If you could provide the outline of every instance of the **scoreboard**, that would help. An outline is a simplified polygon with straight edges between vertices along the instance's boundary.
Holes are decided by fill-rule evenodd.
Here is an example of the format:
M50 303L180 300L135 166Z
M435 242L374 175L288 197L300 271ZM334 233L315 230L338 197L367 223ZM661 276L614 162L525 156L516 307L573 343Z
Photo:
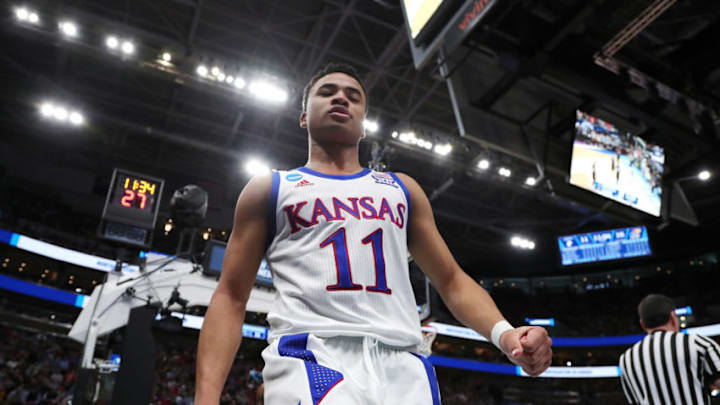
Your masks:
M104 238L138 246L148 247L155 224L160 204L164 180L150 176L116 168L114 171L103 211L99 235Z
M572 235L558 237L558 243L561 256L562 265L569 265L634 257L652 255L647 230L644 226L633 227Z

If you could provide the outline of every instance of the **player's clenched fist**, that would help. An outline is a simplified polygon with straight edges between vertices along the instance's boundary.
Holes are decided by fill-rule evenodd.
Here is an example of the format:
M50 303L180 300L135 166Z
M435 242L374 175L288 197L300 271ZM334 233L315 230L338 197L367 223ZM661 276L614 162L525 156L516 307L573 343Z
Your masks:
M544 328L538 327L520 327L504 332L500 338L500 347L512 362L520 366L529 376L536 376L542 373L550 366L552 357L552 341Z

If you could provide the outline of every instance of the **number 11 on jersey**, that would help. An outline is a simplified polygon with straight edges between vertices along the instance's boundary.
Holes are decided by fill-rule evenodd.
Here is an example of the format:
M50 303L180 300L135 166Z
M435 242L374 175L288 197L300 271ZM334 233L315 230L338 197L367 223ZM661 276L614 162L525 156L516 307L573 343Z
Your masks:
M353 283L349 257L345 232L344 226L320 243L320 249L332 244L334 253L337 275L337 283L326 287L327 291L356 290L362 290L362 285ZM387 286L385 264L383 250L383 228L379 228L361 240L364 245L371 244L375 266L376 282L374 286L367 286L366 291L390 294L393 292Z

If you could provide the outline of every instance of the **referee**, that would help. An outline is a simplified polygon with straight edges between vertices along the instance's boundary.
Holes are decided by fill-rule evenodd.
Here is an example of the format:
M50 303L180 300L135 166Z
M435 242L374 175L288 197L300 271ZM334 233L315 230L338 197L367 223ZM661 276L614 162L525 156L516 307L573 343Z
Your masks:
M675 305L667 296L651 294L644 298L640 303L638 309L641 325L648 335L623 353L619 360L622 387L628 402L632 404L703 405L710 405L709 386L720 377L720 346L711 339L697 335L680 333L679 321L674 312Z

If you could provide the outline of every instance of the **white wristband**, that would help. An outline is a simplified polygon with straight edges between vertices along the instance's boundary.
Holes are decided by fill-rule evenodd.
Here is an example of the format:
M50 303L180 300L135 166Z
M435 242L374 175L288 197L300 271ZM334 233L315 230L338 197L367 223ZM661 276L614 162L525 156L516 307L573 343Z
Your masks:
M510 323L505 320L501 320L496 323L493 327L491 333L491 342L502 351L502 349L500 346L500 338L504 332L509 330L513 330L514 328Z

